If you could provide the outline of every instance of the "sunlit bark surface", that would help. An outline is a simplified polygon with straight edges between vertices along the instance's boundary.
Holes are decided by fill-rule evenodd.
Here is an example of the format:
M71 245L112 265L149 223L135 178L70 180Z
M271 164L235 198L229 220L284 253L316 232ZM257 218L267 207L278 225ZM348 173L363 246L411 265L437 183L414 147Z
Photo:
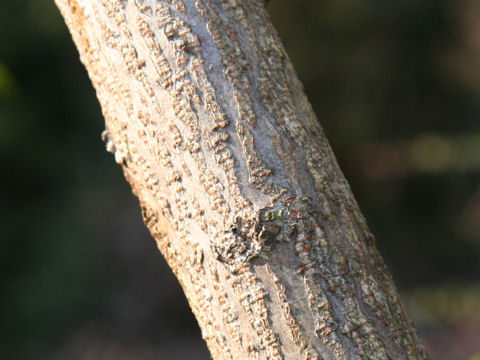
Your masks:
M144 219L165 258L181 283L214 359L423 359L427 356L403 308L375 244L334 156L303 92L291 64L264 8L264 0L56 0L69 28L98 95L106 121L106 129L103 135L108 150L114 154L141 205Z

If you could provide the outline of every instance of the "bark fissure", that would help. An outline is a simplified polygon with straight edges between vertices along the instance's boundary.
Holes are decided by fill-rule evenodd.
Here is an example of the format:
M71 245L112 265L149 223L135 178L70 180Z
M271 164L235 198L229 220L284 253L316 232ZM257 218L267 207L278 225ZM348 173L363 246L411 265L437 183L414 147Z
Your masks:
M391 280L345 179L304 94L296 75L264 8L264 0L56 0L70 30L95 88L106 120L106 129L103 135L108 150L114 154L141 205L144 219L165 258L180 281L214 359L423 359L427 356L399 301Z

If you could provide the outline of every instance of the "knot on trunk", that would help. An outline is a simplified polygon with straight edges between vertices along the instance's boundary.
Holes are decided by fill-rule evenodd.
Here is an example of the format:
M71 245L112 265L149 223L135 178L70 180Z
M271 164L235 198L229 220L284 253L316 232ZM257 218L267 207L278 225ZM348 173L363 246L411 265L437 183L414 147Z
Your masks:
M252 216L247 216L237 215L232 222L212 243L212 249L218 260L226 264L235 265L245 263L257 256L272 243L275 239L280 237L282 226L282 222L283 214L282 210L266 209L261 209Z

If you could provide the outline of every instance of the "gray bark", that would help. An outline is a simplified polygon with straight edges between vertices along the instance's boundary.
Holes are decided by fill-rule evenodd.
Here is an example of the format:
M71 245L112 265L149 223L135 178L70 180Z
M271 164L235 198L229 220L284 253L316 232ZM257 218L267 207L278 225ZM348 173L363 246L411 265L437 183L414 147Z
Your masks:
M144 219L165 258L180 281L214 359L423 359L427 356L404 310L370 233L268 16L261 0L56 0L69 28L98 95L106 122L103 137L140 201Z

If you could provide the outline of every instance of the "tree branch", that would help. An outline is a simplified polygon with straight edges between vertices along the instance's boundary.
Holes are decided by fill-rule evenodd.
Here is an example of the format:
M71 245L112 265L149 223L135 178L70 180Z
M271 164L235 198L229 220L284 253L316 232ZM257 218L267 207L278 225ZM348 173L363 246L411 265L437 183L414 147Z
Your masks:
M140 201L145 221L167 261L181 283L214 359L422 359L428 358L401 305L389 275L344 177L305 96L291 64L264 8L264 0L96 0L56 0L69 28L97 93L106 121L103 137Z

